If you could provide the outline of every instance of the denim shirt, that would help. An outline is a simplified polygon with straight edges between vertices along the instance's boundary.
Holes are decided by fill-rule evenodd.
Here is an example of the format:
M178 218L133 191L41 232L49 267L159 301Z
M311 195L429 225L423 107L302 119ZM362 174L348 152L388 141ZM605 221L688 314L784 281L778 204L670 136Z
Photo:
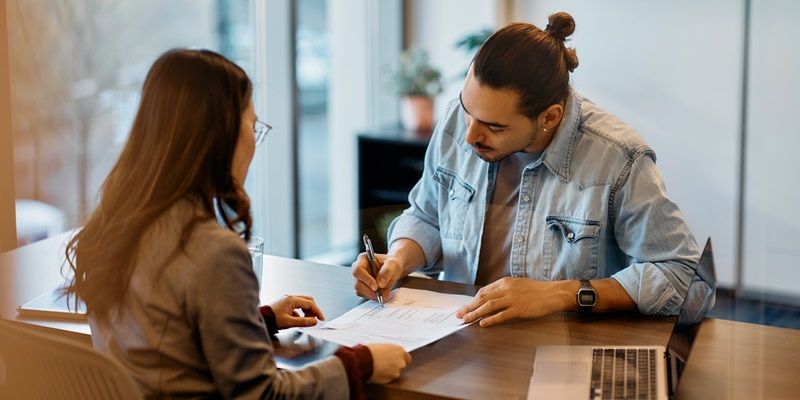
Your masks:
M655 164L656 155L635 130L581 96L573 88L567 100L563 120L542 157L525 167L521 177L517 213L514 221L509 266L510 276L544 280L616 278L644 314L673 315L679 311L700 257L700 251L677 205L667 197L661 175ZM497 165L480 159L465 141L466 128L462 110L457 99L450 102L444 119L437 125L426 153L423 176L410 193L408 208L389 226L389 243L404 237L416 241L423 250L427 263L420 271L427 273L443 272L444 280L473 284L476 278L486 206L494 187ZM703 282L703 289L713 296L712 288Z

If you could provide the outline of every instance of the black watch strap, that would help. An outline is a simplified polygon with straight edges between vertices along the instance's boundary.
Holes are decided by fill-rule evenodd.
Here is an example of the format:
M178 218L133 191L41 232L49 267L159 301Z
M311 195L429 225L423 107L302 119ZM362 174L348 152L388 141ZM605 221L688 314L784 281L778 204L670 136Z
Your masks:
M597 302L597 295L595 289L591 285L590 280L580 280L580 287L577 293L576 298L579 309L582 312L591 312L596 304Z

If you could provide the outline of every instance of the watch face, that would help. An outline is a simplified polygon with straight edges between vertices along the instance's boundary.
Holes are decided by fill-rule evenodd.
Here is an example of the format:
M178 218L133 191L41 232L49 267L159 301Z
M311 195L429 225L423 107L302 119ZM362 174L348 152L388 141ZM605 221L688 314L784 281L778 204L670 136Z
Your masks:
M596 296L594 290L579 290L578 297L579 305L583 305L590 306L595 304L596 300Z

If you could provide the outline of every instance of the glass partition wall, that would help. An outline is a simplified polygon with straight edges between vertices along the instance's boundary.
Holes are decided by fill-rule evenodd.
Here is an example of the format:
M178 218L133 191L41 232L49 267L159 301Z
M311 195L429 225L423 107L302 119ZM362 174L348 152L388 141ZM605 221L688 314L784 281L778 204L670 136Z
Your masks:
M42 1L8 0L6 4L10 69L18 243L22 245L79 226L96 205L98 190L125 142L137 107L142 83L150 65L163 52L174 47L206 48L221 52L252 74L254 45L252 1L215 0L135 1L88 0L74 1Z

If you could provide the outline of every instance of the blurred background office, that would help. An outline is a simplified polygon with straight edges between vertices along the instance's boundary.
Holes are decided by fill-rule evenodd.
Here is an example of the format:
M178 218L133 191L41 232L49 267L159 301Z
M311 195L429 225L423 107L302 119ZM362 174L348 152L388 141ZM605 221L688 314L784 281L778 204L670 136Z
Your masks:
M550 13L563 10L573 14L578 28L568 45L576 47L580 61L572 82L580 92L635 127L656 150L669 193L683 209L698 241L712 236L721 290L717 316L800 328L800 212L800 166L792 160L800 144L793 113L800 108L800 48L793 41L800 36L800 3L789 0L566 1L500 0L3 0L0 90L0 179L0 247L5 250L78 227L97 203L97 191L125 141L147 68L160 53L175 46L210 48L219 51L243 67L254 80L256 112L276 129L258 151L246 186L252 199L256 233L267 238L267 253L347 265L358 251L358 236L365 226L365 167L390 181L399 167L389 162L365 165L366 143L380 143L388 155L394 146L412 145L406 157L416 157L427 136L399 129L403 99L395 83L404 49L428 52L428 66L438 71L441 90L432 91L435 116L457 95L475 46L486 34L511 21L527 21L543 28ZM383 228L398 206L383 216L368 214L373 227ZM382 190L375 196L397 199L404 189ZM388 131L387 140L366 142Z

